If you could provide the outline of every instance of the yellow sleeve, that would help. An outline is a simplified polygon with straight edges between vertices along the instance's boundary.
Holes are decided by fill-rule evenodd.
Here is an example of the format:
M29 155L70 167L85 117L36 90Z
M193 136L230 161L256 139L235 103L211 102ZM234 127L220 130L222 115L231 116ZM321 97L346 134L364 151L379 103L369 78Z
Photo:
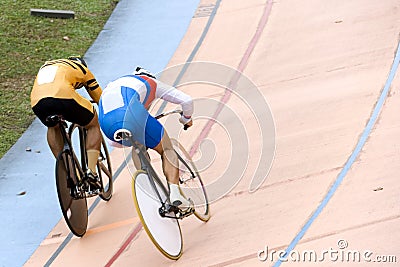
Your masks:
M97 103L99 103L100 97L102 93L102 89L95 78L93 74L89 69L86 75L87 79L87 80L85 84L84 85L88 93L93 100Z

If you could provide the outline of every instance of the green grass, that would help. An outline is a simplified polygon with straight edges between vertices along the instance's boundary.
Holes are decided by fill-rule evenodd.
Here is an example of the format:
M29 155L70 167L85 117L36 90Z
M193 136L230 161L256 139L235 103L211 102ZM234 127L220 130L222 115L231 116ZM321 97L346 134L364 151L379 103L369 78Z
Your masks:
M66 57L70 55L84 55L87 50L96 38L118 1L119 0L69 0L61 1L39 0L0 0L1 15L0 20L0 158L7 152L35 118L30 106L30 91L39 68L46 60ZM75 19L58 19L30 16L30 8L48 9L71 10L75 12ZM69 41L64 40L63 36L68 36Z

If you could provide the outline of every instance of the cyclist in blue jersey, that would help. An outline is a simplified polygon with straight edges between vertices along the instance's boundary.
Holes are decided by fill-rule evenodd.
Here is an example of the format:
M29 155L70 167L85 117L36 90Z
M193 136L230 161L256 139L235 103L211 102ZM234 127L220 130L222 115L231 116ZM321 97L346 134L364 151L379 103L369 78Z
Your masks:
M161 155L163 171L167 179L170 190L170 200L172 204L184 210L190 207L190 203L186 198L181 195L178 184L179 180L178 160L173 148L170 138L164 128L159 121L149 114L148 109L154 100L160 98L172 103L181 105L183 113L179 121L187 127L192 126L193 102L191 97L175 88L160 81L150 72L138 66L133 74L123 76L108 84L104 90L99 102L99 120L101 128L108 139L121 145L128 146L132 146L126 141L118 141L117 134L121 129L125 129L129 131L135 140L149 148L153 149Z

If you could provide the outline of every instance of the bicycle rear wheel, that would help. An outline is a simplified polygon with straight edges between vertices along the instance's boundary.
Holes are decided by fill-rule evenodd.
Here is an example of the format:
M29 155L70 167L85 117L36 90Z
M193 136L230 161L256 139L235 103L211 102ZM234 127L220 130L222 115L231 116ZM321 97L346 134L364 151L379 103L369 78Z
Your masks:
M193 201L195 209L194 213L197 218L205 222L207 222L210 218L210 211L209 206L208 199L205 188L200 175L197 169L190 156L181 144L175 139L171 138L172 143L175 150L178 156L180 162L179 166L180 188L181 192L187 199L191 199Z
M88 221L87 203L85 195L83 198L73 198L71 195L71 191L76 181L76 175L75 165L71 153L68 151L62 151L57 158L56 165L56 184L58 197L62 213L65 220L69 228L74 235L82 237L86 232Z
M101 198L106 201L110 200L112 196L113 188L113 179L112 175L111 162L108 151L106 142L105 141L103 137L101 147L99 158L97 165L98 173L103 189L101 193L100 194L100 198Z
M182 254L183 245L181 229L178 220L175 218L163 218L159 213L159 209L162 205L153 188L149 179L151 179L145 171L138 171L133 175L132 186L132 193L136 209L145 230L153 243L162 254L171 259L175 260L179 259ZM158 183L157 186L158 190L163 200L167 200L167 196Z

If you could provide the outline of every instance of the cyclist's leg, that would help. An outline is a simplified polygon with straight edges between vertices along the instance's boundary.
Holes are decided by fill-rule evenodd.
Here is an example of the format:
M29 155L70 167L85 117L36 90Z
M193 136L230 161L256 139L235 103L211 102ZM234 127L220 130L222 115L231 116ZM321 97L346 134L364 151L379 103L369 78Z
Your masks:
M144 138L145 146L152 149L156 151L160 154L162 161L162 166L164 174L170 184L178 184L179 180L178 163L178 159L175 153L170 139L167 133L161 123L148 113L148 111L143 108L146 117L145 124L145 136Z
M48 97L40 100L32 109L35 114L40 120L44 125L48 127L47 134L47 139L50 149L56 158L61 151L64 145L63 140L58 124L56 123L46 121L46 117L53 115L63 115L62 110L59 109L62 100L55 98Z
M175 152L171 141L166 131L164 130L161 140L153 149L157 151L160 155L162 160L162 166L164 174L166 177L169 185L170 193L170 200L172 204L181 208L190 208L191 204L181 193L179 187L179 179L178 158Z
M100 151L101 141L101 136L100 127L98 121L98 117L96 111L94 111L94 115L92 120L91 120L89 124L85 125L85 127L87 130L86 147L88 159L88 168L94 173L96 173L96 167Z
M63 138L60 131L59 126L60 125L57 125L53 127L48 127L47 132L47 140L50 148L54 156L57 157L62 150L64 145Z
M171 184L178 184L179 180L178 163L178 158L175 152L174 152L172 144L170 139L165 129L163 135L159 144L152 148L160 154L162 161L162 166L165 177L166 175L167 181Z

